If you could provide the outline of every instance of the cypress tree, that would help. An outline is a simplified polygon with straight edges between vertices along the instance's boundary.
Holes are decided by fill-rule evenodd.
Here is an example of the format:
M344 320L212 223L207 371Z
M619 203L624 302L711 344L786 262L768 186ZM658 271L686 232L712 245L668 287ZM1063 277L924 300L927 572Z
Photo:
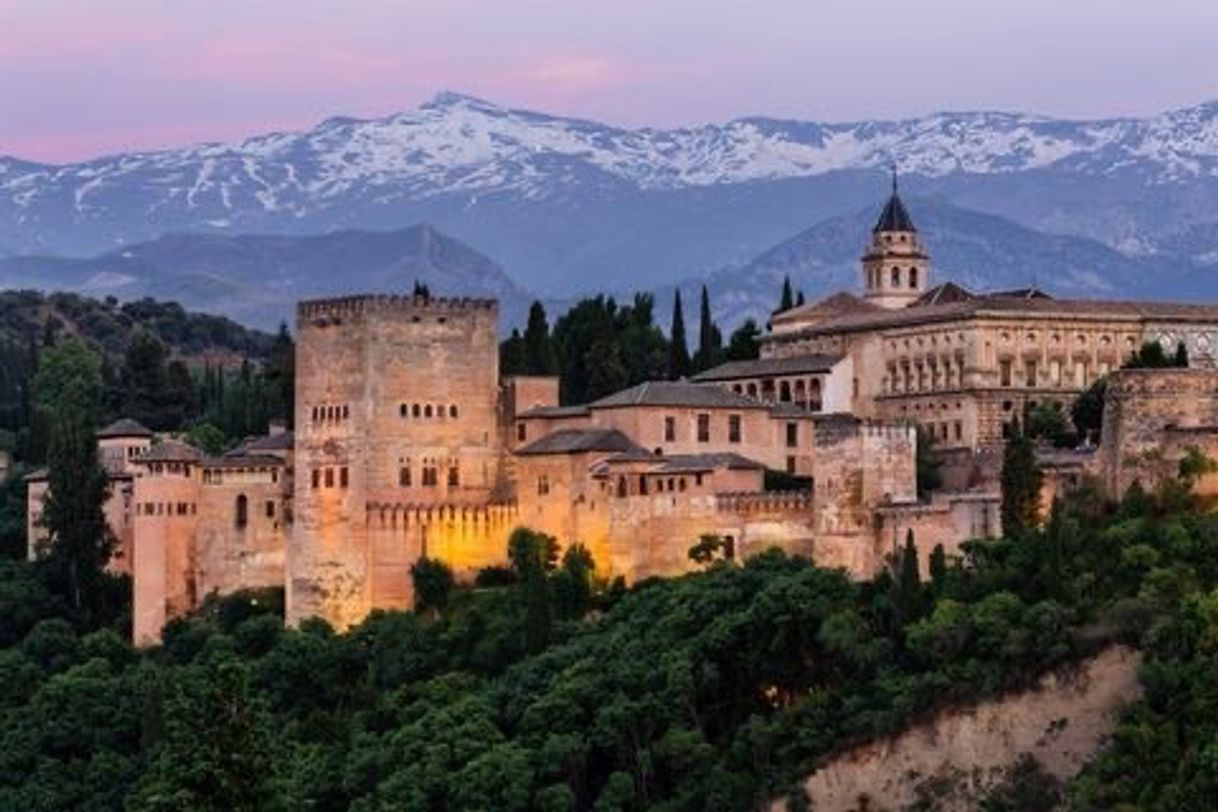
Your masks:
M534 301L530 307L526 329L524 334L525 364L525 373L531 375L556 375L558 371L557 359L555 354L545 311L543 305L538 301Z
M1036 464L1034 444L1017 420L1011 424L1010 433L1005 447L1001 477L1001 522L1004 536L1010 539L1018 538L1039 525L1040 495L1044 474Z
M670 338L668 373L669 380L675 380L688 376L691 370L691 362L686 337L680 292L679 288L675 293Z
M918 553L912 528L907 530L905 543L900 556L900 564L899 579L897 583L902 614L906 621L912 620L920 613L922 590L919 570Z
M784 280L779 308L776 312L781 313L791 309L794 305L793 294L789 276L785 276Z
M712 317L707 287L703 284L701 292L699 346L694 358L693 366L696 371L700 371L711 368L721 361L722 349L722 336Z

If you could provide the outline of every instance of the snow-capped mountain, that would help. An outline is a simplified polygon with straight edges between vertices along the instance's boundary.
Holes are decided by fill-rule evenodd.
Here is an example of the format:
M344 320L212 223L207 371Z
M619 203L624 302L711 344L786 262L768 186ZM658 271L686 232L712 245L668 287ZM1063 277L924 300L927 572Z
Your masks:
M264 134L236 143L117 155L60 167L0 158L0 252L92 253L178 231L313 233L349 227L392 228L425 221L480 246L505 264L525 286L565 294L614 282L624 286L667 281L737 263L816 221L879 202L886 190L881 175L895 161L912 189L1047 230L1097 238L1128 253L1156 252L1161 235L1217 220L1218 203L1218 102L1142 119L1071 121L1008 113L942 113L914 119L833 124L754 118L676 130L628 129L507 108L445 92L415 110L374 120L331 118L308 132Z

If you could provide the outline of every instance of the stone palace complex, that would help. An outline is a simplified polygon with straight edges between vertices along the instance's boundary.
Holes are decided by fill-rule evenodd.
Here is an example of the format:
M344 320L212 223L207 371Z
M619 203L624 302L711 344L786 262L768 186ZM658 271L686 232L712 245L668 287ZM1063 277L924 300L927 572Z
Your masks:
M156 642L166 621L194 609L210 593L283 585L289 623L318 616L343 629L375 609L412 607L411 566L423 556L444 560L462 577L505 562L508 535L521 525L588 546L601 573L633 580L695 568L687 553L704 533L720 536L728 556L738 558L775 546L866 578L881 569L910 531L924 557L938 543L952 554L963 541L999 532L997 462L1005 426L1039 401L1068 404L1099 377L1109 378L1104 434L1099 449L1048 458L1050 489L1092 472L1114 490L1166 469L1190 447L1218 447L1218 306L1141 302L1059 300L1036 289L975 293L950 283L933 285L929 252L894 187L862 258L862 295L844 292L776 315L757 361L731 362L683 381L644 383L585 405L559 405L557 378L499 376L497 303L489 300L373 295L304 302L297 306L295 432L273 431L217 458L123 420L99 432L100 455L113 483L106 514L119 544L111 567L134 577L134 636L139 643ZM916 491L916 426L926 430L944 459L945 488L924 502ZM1148 341L1187 346L1191 369L1117 371L1130 353ZM46 475L30 476L30 554L37 554ZM793 491L766 490L766 469L797 475L810 484Z

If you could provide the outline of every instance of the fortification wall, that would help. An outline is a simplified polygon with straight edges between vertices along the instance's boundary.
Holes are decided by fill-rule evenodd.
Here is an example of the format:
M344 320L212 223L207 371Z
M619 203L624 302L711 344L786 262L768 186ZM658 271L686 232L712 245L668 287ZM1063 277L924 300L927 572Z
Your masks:
M875 529L875 548L881 556L895 555L902 548L911 530L918 551L920 572L924 578L929 577L929 560L936 546L942 546L948 556L961 556L961 545L968 540L994 537L1000 533L1000 495L996 492L977 492L973 493L936 493L931 501L882 507L877 510Z
M1190 446L1218 450L1218 369L1121 369L1109 376L1106 392L1103 427L1100 449L1100 468L1106 488L1114 496L1122 495L1136 478L1149 488L1162 477L1173 475L1179 460Z
M201 599L211 593L226 594L243 589L278 587L284 584L286 550L290 529L286 499L291 493L280 480L280 469L265 468L224 469L219 483L204 484L201 490L198 522L195 536L198 592ZM238 502L243 496L245 500L244 523L239 515Z
M676 576L699 568L688 556L688 550L705 534L715 534L730 539L737 561L772 547L777 547L790 553L811 557L813 553L812 495L805 493L774 494L748 493L743 494L670 494L638 495L612 499L609 504L609 566L612 573L633 581L652 576Z

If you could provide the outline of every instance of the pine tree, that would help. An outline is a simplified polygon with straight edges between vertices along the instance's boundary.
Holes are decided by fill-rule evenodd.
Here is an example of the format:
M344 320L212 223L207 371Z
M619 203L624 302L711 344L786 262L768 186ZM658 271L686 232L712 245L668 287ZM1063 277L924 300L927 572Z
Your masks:
M693 360L693 369L700 372L715 366L721 362L722 350L722 336L712 317L707 287L703 284L701 292L699 343L698 349Z
M1009 539L1018 538L1038 526L1040 514L1040 498L1043 481L1043 473L1036 463L1034 445L1017 420L1011 424L1010 433L1005 447L1001 477L1001 516L1003 535Z
M538 301L534 301L530 307L526 329L524 334L525 364L525 373L529 375L556 375L559 370L544 306Z
M755 321L751 319L747 320L731 334L727 351L727 360L731 361L752 360L759 358L759 338L761 333Z
M781 313L791 309L794 305L792 288L789 276L785 276L784 280L779 308L776 312Z
M691 361L688 349L683 314L680 290L675 291L671 328L669 340L670 346L668 369L668 378L673 381L689 376L691 369Z

